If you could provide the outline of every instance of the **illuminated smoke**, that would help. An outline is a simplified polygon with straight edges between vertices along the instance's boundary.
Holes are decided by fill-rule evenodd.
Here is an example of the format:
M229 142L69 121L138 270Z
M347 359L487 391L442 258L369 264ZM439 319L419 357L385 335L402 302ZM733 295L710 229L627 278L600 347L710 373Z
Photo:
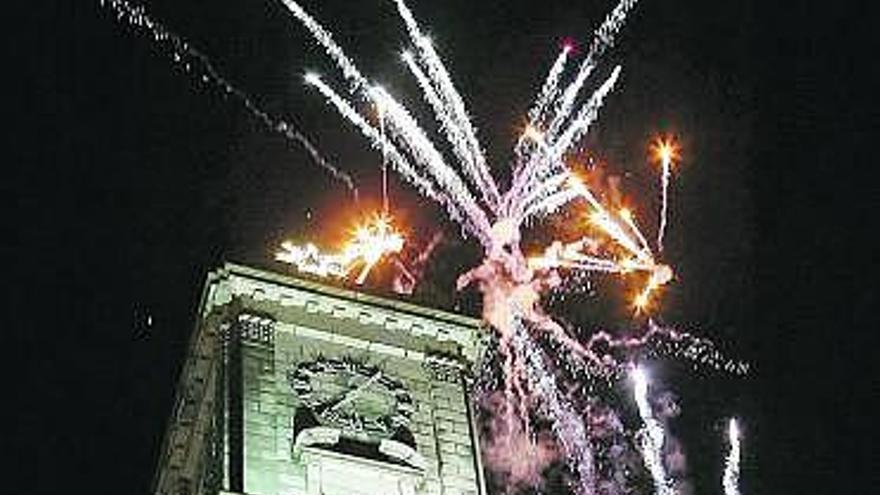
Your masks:
M553 439L548 434L541 434L533 438L525 428L516 411L511 410L512 402L502 393L490 393L482 402L483 409L493 413L484 421L487 425L486 437L480 446L484 458L504 486L513 488L532 487L540 487L543 481L544 471L554 462L558 460L560 455Z

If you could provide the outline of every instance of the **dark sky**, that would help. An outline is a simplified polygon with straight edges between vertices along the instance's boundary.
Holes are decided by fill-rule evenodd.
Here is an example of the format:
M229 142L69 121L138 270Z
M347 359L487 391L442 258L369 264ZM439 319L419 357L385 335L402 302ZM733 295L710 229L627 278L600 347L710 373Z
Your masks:
M8 359L8 407L13 410L12 442L4 441L12 488L24 494L69 491L146 493L204 273L224 259L264 263L280 240L289 236L326 238L352 211L345 190L314 166L300 148L269 132L239 106L175 68L147 38L118 23L94 1L35 3L15 16L6 71L10 156L2 186L12 222L2 247L11 277L5 284L8 321L3 333ZM872 8L838 2L781 7L763 2L643 1L607 61L624 63L624 77L587 142L621 173L631 173L624 187L635 197L650 197L657 191L643 163L646 140L658 131L681 135L685 158L672 190L673 206L668 253L680 274L661 317L701 331L755 364L755 373L716 402L748 411L746 486L749 494L828 492L856 486L872 468L869 391L876 389L876 377L861 359L875 349L873 212L877 206L872 128L879 124L874 97ZM523 0L448 0L410 2L450 65L495 167L502 170L521 118L564 36L583 42L613 4L606 1ZM376 194L378 157L300 82L307 68L333 73L277 1L160 1L150 2L149 11L209 56L220 71L270 112L297 122L332 162L353 173L367 198ZM362 69L416 105L417 96L396 55L404 38L389 1L304 1L362 64ZM417 238L427 238L439 212L396 182L393 201ZM706 385L690 384L681 394L705 392ZM448 253L469 251L454 241Z

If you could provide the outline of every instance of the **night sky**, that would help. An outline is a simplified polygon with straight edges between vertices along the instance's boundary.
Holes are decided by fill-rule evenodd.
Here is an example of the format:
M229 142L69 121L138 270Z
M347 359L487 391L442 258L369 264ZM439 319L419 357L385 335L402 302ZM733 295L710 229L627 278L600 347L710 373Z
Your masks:
M225 259L272 267L271 252L286 237L331 241L355 211L344 188L315 166L300 147L267 130L238 104L179 69L144 34L120 24L96 2L36 2L15 15L5 72L8 140L2 185L11 226L4 237L6 323L3 332L8 382L6 407L14 416L5 445L4 491L20 493L147 493L203 277ZM744 488L747 494L863 492L877 457L871 449L871 394L877 395L876 365L863 364L876 348L873 219L879 194L870 181L876 168L874 128L880 123L874 97L877 42L870 31L877 8L835 2L785 8L752 1L642 1L601 72L623 63L623 77L585 143L624 178L624 189L644 211L655 211L657 186L645 160L647 140L658 132L674 132L682 140L684 160L674 179L667 253L678 274L658 318L698 331L755 366L752 375L739 381L692 377L665 383L708 429L689 446L694 470L722 451L717 420L724 411L739 410L746 425ZM564 38L585 44L613 1L413 0L408 3L432 35L465 98L495 170L502 174L522 117ZM206 54L223 75L268 111L299 125L329 160L354 176L368 205L377 198L379 157L301 82L306 70L335 74L298 24L275 0L158 0L148 3L149 12ZM405 38L391 1L302 1L334 33L363 70L414 106L421 103L397 55ZM392 201L414 239L423 242L439 227L449 240L429 269L431 300L449 307L468 307L468 294L454 294L449 274L478 259L473 246L455 238L456 229L401 182L392 181ZM621 303L613 295L582 302L581 313L603 315L602 325L623 325L613 309Z

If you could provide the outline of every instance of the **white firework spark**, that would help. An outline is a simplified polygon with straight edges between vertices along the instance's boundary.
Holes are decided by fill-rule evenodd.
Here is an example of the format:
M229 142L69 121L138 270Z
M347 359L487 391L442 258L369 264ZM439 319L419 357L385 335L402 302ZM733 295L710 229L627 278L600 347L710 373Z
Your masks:
M432 42L424 34L411 11L402 0L394 0L414 50L403 52L404 63L415 79L439 126L444 139L450 144L454 160L449 162L410 111L386 90L373 84L334 40L332 34L294 0L280 0L308 30L340 70L353 99L344 98L315 76L308 79L345 118L352 122L376 146L387 152L391 165L426 195L444 205L451 219L461 225L464 232L480 241L487 253L497 253L517 242L523 224L552 213L579 198L585 199L594 211L592 217L596 226L639 260L638 266L650 272L661 265L642 241L644 237L632 221L624 229L581 182L572 178L564 161L566 155L590 128L604 102L621 75L621 67L615 67L606 79L570 119L577 97L604 51L612 44L617 31L636 1L622 0L600 27L574 80L565 86L559 87L571 49L565 47L554 63L529 113L530 124L515 149L517 159L510 189L502 194L491 173L462 98ZM569 261L555 265L571 269L609 271L603 264L576 264ZM363 113L371 104L381 108L381 131ZM669 278L650 286L642 294L642 307L651 293ZM629 273L634 263L626 259L615 272ZM537 129L543 122L549 122L548 133ZM606 258L610 262L621 263L615 258Z
M480 243L485 255L482 264L458 278L459 288L476 282L483 295L483 319L495 330L504 360L504 391L519 424L529 443L530 413L540 413L548 420L575 478L574 487L579 494L624 493L623 481L609 480L600 468L602 434L590 423L615 414L599 413L600 397L577 398L595 382L622 379L634 354L644 352L654 356L670 355L734 373L745 373L748 366L725 359L708 341L653 324L639 337L617 338L603 332L593 333L585 343L543 312L541 296L560 285L564 274L582 275L591 272L620 274L640 273L648 281L636 298L636 308L646 309L651 294L673 278L672 269L659 261L666 224L669 180L675 153L662 154L662 201L656 254L652 249L629 210L608 207L594 191L568 167L566 160L590 129L621 76L622 67L614 67L594 92L580 101L581 94L637 0L621 0L598 29L574 77L563 84L572 50L565 46L557 57L528 113L528 124L515 145L510 186L503 191L491 171L462 97L438 53L403 0L393 0L411 45L402 56L452 153L448 157L417 120L412 111L367 77L321 24L294 0L280 0L333 61L342 79L328 82L313 73L305 78L345 120L352 124L383 156L383 170L387 164L426 197L442 205L450 219ZM305 272L344 279L355 273L357 282L362 282L377 262L400 251L404 241L385 215L362 227L341 251L327 254L312 245L285 244L276 256ZM528 258L519 250L523 226L576 201L585 205L592 229L575 242L550 241L542 256ZM639 414L645 426L638 443L659 495L671 495L674 491L662 464L664 430L648 404L648 380L642 368L631 372ZM731 449L723 480L725 495L738 495L739 436L735 421L730 424ZM244 101L250 110L270 124L274 123L206 64L207 77ZM142 24L146 18L122 0L104 0L117 11L125 11ZM589 383L572 386L559 376L560 369L581 373ZM305 139L287 123L271 126L293 139ZM168 34L149 21L158 41L168 39ZM539 343L549 341L559 352L547 353ZM196 51L188 56L207 62Z
M422 33L412 13L402 0L395 0L399 13L405 24L412 43L416 46L419 61L426 67L428 75L452 119L459 129L459 133L470 153L470 158L462 163L464 172L475 181L490 209L497 209L500 199L497 186L488 169L485 156L477 139L475 130L467 113L462 97L455 87L447 70L429 38Z
M592 495L596 493L595 455L584 422L578 415L574 408L559 390L553 374L548 371L543 361L542 353L529 339L521 319L517 318L512 342L519 355L525 357L525 374L531 387L537 391L542 399L541 407L551 420L554 429L573 471L578 475L579 483L574 487L579 495Z
M608 16L596 32L587 54L581 65L575 80L564 90L562 97L558 101L554 116L547 130L551 135L555 135L569 116L579 94L584 85L597 66L600 59L606 50L614 44L615 37L623 25L629 12L634 8L639 0L622 0Z
M282 243L282 249L276 253L276 260L295 265L301 273L309 273L323 277L346 278L357 269L359 274L355 277L356 284L362 284L374 266L386 256L400 252L404 244L404 237L393 227L390 218L380 215L360 225L354 230L350 239L338 253L324 253L311 243L301 246L288 242Z
M524 163L523 155L527 152L528 144L534 142L530 136L540 127L545 116L547 107L554 102L559 90L559 82L564 72L569 56L573 49L571 45L566 43L551 68L538 96L528 114L528 123L524 131L520 136L515 147L516 160L513 165L518 168Z
M175 64L204 84L212 85L222 91L224 95L237 101L255 118L270 130L280 134L290 141L302 147L317 165L326 171L335 179L343 183L352 193L356 201L359 193L351 176L328 162L306 136L293 123L272 115L261 108L253 99L218 72L207 56L169 28L149 15L143 7L127 0L99 0L99 4L113 12L118 20L132 27L145 30L158 46L167 49L166 53Z
M741 450L740 441L740 429L736 419L732 418L729 422L728 427L728 440L730 447L726 460L722 479L722 483L725 495L740 495L739 483Z
M353 62L333 39L332 34L322 26L297 3L291 0L280 0L297 19L308 29L315 39L325 50L328 55L341 71L344 78L350 85L350 89L353 93L364 90L369 87L368 81Z
M656 160L660 161L661 171L661 197L660 222L657 239L658 251L663 251L663 241L668 221L668 192L673 164L678 158L679 151L674 141L671 138L659 139L651 146Z
M339 113L355 126L369 139L373 146L382 150L395 168L403 177L416 187L423 196L440 201L439 196L429 180L420 175L394 145L377 129L371 124L343 98L331 88L316 74L306 74L305 79L306 83L315 88L336 108Z
M642 450L643 459L647 468L653 479L657 495L674 495L674 491L666 475L662 455L665 434L661 423L655 418L650 404L648 400L648 379L644 369L638 367L633 370L631 375L634 387L634 396L644 427L640 434L639 442Z

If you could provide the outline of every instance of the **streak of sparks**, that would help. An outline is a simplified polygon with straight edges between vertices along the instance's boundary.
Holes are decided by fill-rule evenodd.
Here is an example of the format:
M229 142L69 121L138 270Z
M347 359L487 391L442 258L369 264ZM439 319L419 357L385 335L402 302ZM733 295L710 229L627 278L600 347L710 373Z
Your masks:
M722 479L722 483L725 495L740 495L739 485L741 448L740 443L740 438L741 434L737 420L733 418L729 421L728 428L728 440L730 447L726 460Z
M648 243L645 237L637 226L634 215L629 209L624 208L620 210L619 215L624 221L631 230L637 236L640 243L642 249L649 249Z
M322 25L293 0L281 0L294 16L301 21L340 69L352 94L373 102L382 109L381 129L377 130L356 108L315 75L307 76L307 83L317 88L339 112L385 153L398 171L419 189L446 206L451 219L461 224L463 231L478 239L490 253L517 239L518 235L498 238L496 225L507 225L503 231L518 231L521 225L532 217L551 213L578 197L585 198L595 211L591 217L596 226L640 260L639 267L651 274L648 283L633 303L639 311L646 310L651 293L670 279L668 267L656 262L634 223L625 219L628 229L636 233L635 240L578 179L556 180L547 174L565 178L566 171L563 157L589 128L621 74L621 67L615 67L611 74L580 109L569 119L578 93L596 64L596 59L607 47L634 1L625 0L615 9L597 33L597 38L573 82L560 91L559 84L571 48L564 48L554 64L529 115L529 122L517 146L517 163L512 186L502 197L494 180L489 173L485 158L462 100L432 43L422 32L412 13L402 0L394 0L415 50L403 52L402 57L430 107L467 181L462 181L407 108L397 101L383 88L373 85ZM605 263L577 263L570 259L554 264L559 268L630 273L632 269L622 266L610 271ZM534 143L534 153L522 152L522 142ZM548 132L540 131L538 126L544 121L553 122ZM475 188L488 211L483 210L469 186ZM554 266L552 260L535 265Z
M660 224L658 231L657 245L659 251L663 251L663 242L668 220L668 191L671 175L671 170L675 161L679 159L679 149L676 143L670 138L659 138L652 146L654 157L661 165L661 201Z
M145 30L158 46L166 50L166 55L178 66L204 84L210 84L222 91L225 96L238 101L248 112L268 129L282 135L286 139L302 147L316 164L327 172L335 179L343 183L351 192L356 201L358 197L358 191L352 177L347 173L329 163L312 143L293 123L272 115L265 111L249 96L220 74L205 54L194 47L186 40L152 17L148 15L143 6L124 0L99 0L99 4L110 9L116 16L117 20L139 29Z
M644 369L636 366L631 375L634 387L634 396L644 427L640 434L639 441L644 462L653 479L657 495L673 495L674 491L667 477L663 463L662 453L664 442L664 431L660 422L655 418L650 404L648 400L648 379Z
M415 113L364 74L325 28L294 0L280 0L338 68L337 81L309 73L304 80L383 155L383 169L388 165L427 198L438 202L463 233L481 243L483 262L458 278L459 289L475 283L483 295L483 318L497 338L507 415L505 432L521 432L527 446L534 440L532 413L547 419L571 471L573 488L581 495L628 492L621 462L610 477L600 466L614 460L611 450L639 448L660 495L673 493L661 457L665 434L649 403L647 377L641 368L630 369L633 356L656 357L670 356L731 373L745 374L749 366L725 358L710 341L649 322L647 330L636 336L618 337L599 331L583 339L545 313L541 296L589 273L638 274L648 280L633 302L639 312L647 310L653 293L672 280L674 271L660 260L667 220L669 180L679 150L671 140L658 140L657 155L662 167L662 201L656 254L629 210L611 209L565 163L591 128L623 72L619 65L606 74L593 93L581 99L581 91L600 69L600 58L611 46L637 0L621 0L598 28L573 78L566 79L566 68L573 54L568 45L558 54L527 116L527 122L515 145L509 187L504 191L493 176L469 114L444 62L403 0L394 0L410 44L402 56L446 142L436 142L419 123ZM383 207L383 212L357 228L341 250L327 254L311 244L284 243L275 258L295 265L300 272L363 282L378 263L403 249L404 240ZM218 75L203 56L123 0L102 0L134 26L147 26L159 43L169 42L191 62L199 62L206 78L244 101L246 107L275 129L298 141L305 139L288 124L271 119ZM541 256L525 258L520 246L523 227L574 202L586 202L584 234L575 242L550 241ZM644 428L635 445L601 448L610 437L621 437L622 424L612 406L591 391L625 378L628 373L634 382L634 396ZM739 434L734 421L730 428L731 449L724 477L725 495L738 495Z
M594 211L590 216L590 223L612 239L627 252L627 256L618 260L602 258L585 254L580 249L586 244L582 241L569 244L560 249L561 243L554 243L547 249L542 257L531 258L529 262L535 268L564 268L572 270L594 271L607 273L628 274L634 271L648 273L648 279L643 289L638 292L632 302L637 312L647 311L653 293L673 279L674 274L669 266L658 262L651 252L645 237L636 224L631 212L626 209L621 209L616 217L603 205L595 197L582 181L572 175L568 183L572 191L580 197L586 200Z
M537 129L541 124L540 120L545 113L547 106L553 103L559 91L559 83L573 48L571 44L565 44L551 68L536 100L528 115L528 123L515 148L515 152L518 158L514 166L521 166L524 149L530 142L533 144L541 141L542 137Z
M298 271L324 277L347 278L356 270L358 274L355 278L356 284L362 284L374 266L387 255L400 252L404 244L404 236L395 230L389 217L377 214L372 220L357 227L354 231L352 237L339 253L323 253L313 244L298 245L288 242L282 243L282 249L276 253L276 260L291 264L297 267Z
M547 336L567 351L568 361L562 366L583 369L591 379L607 380L618 375L623 366L614 352L650 348L654 335L666 338L653 352L666 352L720 368L742 371L746 368L727 362L705 341L654 326L641 338L618 339L599 332L583 345L539 308L540 294L556 284L557 272L602 272L626 275L636 272L647 275L647 283L633 300L638 312L647 310L651 295L673 278L672 268L660 262L629 211L612 212L568 167L564 160L591 127L623 72L617 66L579 107L576 99L636 1L622 0L600 27L574 79L566 85L561 83L571 50L565 48L558 56L528 114L528 121L515 146L510 187L503 192L490 173L475 130L444 63L403 0L394 0L412 46L401 55L435 120L446 146L435 144L411 112L385 89L371 83L333 40L330 34L293 0L282 0L322 46L341 71L351 95L345 99L316 77L309 79L338 111L375 144L380 144L397 170L427 196L444 205L449 217L460 225L464 233L479 241L485 253L484 263L459 277L458 288L477 282L483 295L484 320L498 332L504 373L504 396L517 419L507 416L506 432L523 431L529 436L531 404L540 404L554 431L576 478L576 492L591 495L610 483L596 468L591 433L580 419L576 404L566 399L530 333ZM615 249L596 251L599 240L587 236L573 243L552 242L542 256L525 259L520 248L522 226L579 199L586 202L590 230L611 241ZM646 407L647 384L642 380L637 385L637 399L646 428L641 447L661 495L671 494L660 457L663 439L661 426ZM383 108L380 131L363 114L365 101ZM664 219L671 158L664 160ZM663 220L657 252L662 250ZM452 162L442 151L450 149Z
M578 418L573 406L560 392L553 374L548 371L541 354L529 340L521 321L517 320L514 325L513 345L519 355L525 357L525 375L532 388L539 390L544 399L541 406L549 417L553 419L553 426L566 454L573 471L577 473L580 483L574 487L580 495L592 495L596 493L594 482L596 477L595 468L595 455L583 421Z

